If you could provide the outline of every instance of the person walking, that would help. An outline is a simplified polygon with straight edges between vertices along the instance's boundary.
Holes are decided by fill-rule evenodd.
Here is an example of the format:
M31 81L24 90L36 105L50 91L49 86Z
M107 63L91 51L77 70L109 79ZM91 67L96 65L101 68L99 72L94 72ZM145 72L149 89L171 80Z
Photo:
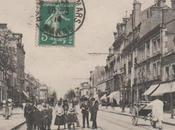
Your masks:
M96 122L97 118L97 113L99 108L99 104L98 101L95 100L95 98L92 98L91 101L92 101L91 110L91 117L92 125L92 129L97 129L97 120Z
M88 99L86 99L81 105L80 107L82 111L83 124L83 128L85 128L85 120L87 123L87 128L89 128L89 110Z

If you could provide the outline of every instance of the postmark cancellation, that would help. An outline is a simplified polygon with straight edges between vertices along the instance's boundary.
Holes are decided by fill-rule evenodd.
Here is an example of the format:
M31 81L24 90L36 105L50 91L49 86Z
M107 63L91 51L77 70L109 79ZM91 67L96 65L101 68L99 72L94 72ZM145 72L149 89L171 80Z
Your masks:
M36 22L37 40L39 45L57 45L70 46L74 46L74 40L75 32L78 31L83 24L85 17L85 6L83 0L37 0L37 9L36 18L37 18Z

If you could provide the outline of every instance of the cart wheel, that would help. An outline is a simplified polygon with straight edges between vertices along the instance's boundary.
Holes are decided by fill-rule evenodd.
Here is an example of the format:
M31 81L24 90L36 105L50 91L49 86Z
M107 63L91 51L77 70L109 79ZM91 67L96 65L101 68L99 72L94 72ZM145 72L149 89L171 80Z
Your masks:
M133 116L132 119L132 125L137 126L138 122L138 118L135 116Z
M154 128L156 128L156 121L150 120L151 126Z
M134 107L132 111L132 125L136 126L138 123L138 112L136 108Z

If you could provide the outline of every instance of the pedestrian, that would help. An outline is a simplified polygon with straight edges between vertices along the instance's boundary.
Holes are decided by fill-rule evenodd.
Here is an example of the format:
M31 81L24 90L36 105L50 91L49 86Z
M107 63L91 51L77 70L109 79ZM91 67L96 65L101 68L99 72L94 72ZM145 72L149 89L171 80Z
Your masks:
M122 99L122 112L125 112L126 103L125 99Z
M13 104L12 99L9 98L8 101L9 114L9 118L12 114L12 109L13 105L11 104Z
M82 111L80 112L82 112L83 124L83 128L85 128L85 120L87 123L87 128L89 128L89 108L88 99L85 99L81 105L80 107Z
M27 103L24 109L24 117L26 118L27 130L32 130L33 126L33 122L31 121L33 121L32 116L33 112L33 108L31 103Z
M66 129L67 115L69 109L69 105L67 100L63 100L63 106L62 107L64 111L64 116L65 120L64 124L65 122L64 126L64 129Z
M48 117L48 123L47 121L48 130L51 130L52 117L52 109L48 104L48 111L47 109Z
M54 125L57 125L58 126L58 130L60 130L60 126L63 125L65 125L65 119L64 114L64 110L62 106L62 103L59 101L56 106L55 109L56 116L55 120Z
M42 103L42 109L43 107L42 112L42 130L46 130L48 121L48 114L47 110L48 110L46 103L44 103L46 102Z
M73 101L71 101L71 103L69 105L68 116L67 121L69 130L70 129L72 124L74 129L75 128L75 124L74 124L75 122L78 128L80 126L79 121L77 115L79 113L77 113L75 105Z
M99 108L99 104L98 101L95 100L95 98L90 99L92 100L91 113L92 127L92 129L97 129L97 120L96 122L97 118L97 113Z

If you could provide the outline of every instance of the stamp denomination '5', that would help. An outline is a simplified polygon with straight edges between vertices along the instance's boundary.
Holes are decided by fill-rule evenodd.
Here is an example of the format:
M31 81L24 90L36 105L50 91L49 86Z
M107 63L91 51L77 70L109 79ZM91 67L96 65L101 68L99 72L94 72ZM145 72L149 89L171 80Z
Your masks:
M39 45L60 45L73 46L74 44L74 37L75 33L82 25L84 21L86 12L85 10L85 6L83 0L57 0L43 1L39 0L37 3L37 31L38 37L37 35Z

